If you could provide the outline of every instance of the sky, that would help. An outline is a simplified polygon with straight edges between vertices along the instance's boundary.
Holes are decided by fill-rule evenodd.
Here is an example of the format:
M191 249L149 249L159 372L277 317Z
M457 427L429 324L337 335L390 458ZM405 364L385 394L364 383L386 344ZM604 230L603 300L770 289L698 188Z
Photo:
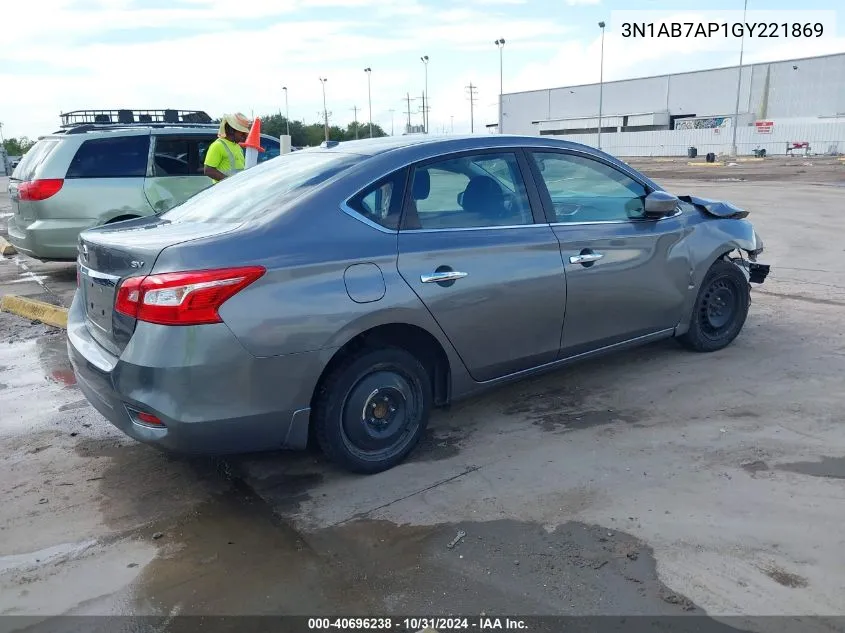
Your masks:
M285 110L283 86L287 86L290 118L320 122L323 108L320 77L324 77L330 122L346 126L357 105L359 122L368 119L368 80L364 67L371 67L372 119L388 132L400 133L407 118L406 94L411 94L412 123L419 124L426 69L420 57L427 54L430 131L470 132L470 106L466 86L475 85L474 131L485 133L485 125L497 121L501 53L493 41L503 37L502 80L504 93L598 82L602 58L600 21L606 21L602 75L605 81L738 64L740 44L739 38L626 39L621 36L621 21L628 19L709 19L719 10L738 22L742 16L742 0L639 0L635 5L646 12L625 13L634 3L617 0L275 0L11 0L2 7L3 33L0 43L0 119L3 135L36 137L57 130L60 112L78 109L158 108L201 109L215 117L237 110L251 117ZM825 19L825 36L797 40L745 38L745 63L845 52L845 39L836 29L838 0L802 0L800 10L785 0L748 0L748 22L774 19L803 22Z

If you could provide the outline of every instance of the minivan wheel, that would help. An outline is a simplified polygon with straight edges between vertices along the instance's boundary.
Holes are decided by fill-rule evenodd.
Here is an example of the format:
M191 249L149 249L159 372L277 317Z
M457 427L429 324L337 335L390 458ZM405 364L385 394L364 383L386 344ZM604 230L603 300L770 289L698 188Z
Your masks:
M712 352L726 347L737 337L746 320L750 304L750 286L743 272L734 264L720 259L713 264L702 283L692 316L689 330L678 339L681 343L692 350L702 352Z
M324 452L331 460L354 472L363 473L376 473L389 469L403 461L418 443L427 425L432 405L432 389L430 377L424 366L413 355L401 348L390 347L379 349L365 349L346 359L323 381L314 403L312 420L317 441Z

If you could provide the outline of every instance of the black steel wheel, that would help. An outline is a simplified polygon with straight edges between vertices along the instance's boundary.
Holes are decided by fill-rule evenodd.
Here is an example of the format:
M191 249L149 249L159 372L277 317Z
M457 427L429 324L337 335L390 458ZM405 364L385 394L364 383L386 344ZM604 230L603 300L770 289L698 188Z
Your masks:
M747 279L741 270L734 264L720 259L709 270L701 286L692 315L689 330L679 338L684 345L696 351L711 352L724 348L734 340L744 326L750 304L750 287Z
M346 359L326 377L319 389L313 408L313 419L317 441L328 457L351 471L363 473L375 473L389 469L404 460L417 444L427 424L432 404L432 389L429 375L424 366L410 353L400 348L366 349Z

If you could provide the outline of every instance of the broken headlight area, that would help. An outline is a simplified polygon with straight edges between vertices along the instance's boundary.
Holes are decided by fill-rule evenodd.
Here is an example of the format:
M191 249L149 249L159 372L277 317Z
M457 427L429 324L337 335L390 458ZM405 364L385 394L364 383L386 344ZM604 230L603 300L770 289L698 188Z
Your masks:
M767 277L770 271L770 265L766 264L762 264L756 261L756 256L763 251L762 241L755 235L757 242L757 246L752 252L751 250L741 251L737 250L730 254L728 259L746 272L750 283L762 284ZM742 253L748 253L747 260Z

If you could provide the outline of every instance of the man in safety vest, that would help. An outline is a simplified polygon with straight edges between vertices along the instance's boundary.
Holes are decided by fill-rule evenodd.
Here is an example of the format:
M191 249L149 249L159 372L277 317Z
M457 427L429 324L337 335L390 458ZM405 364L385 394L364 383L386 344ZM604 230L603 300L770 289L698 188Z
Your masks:
M243 150L238 143L245 142L250 128L250 121L241 113L223 115L217 138L208 148L204 162L204 174L217 182L244 170L245 166L245 158Z

